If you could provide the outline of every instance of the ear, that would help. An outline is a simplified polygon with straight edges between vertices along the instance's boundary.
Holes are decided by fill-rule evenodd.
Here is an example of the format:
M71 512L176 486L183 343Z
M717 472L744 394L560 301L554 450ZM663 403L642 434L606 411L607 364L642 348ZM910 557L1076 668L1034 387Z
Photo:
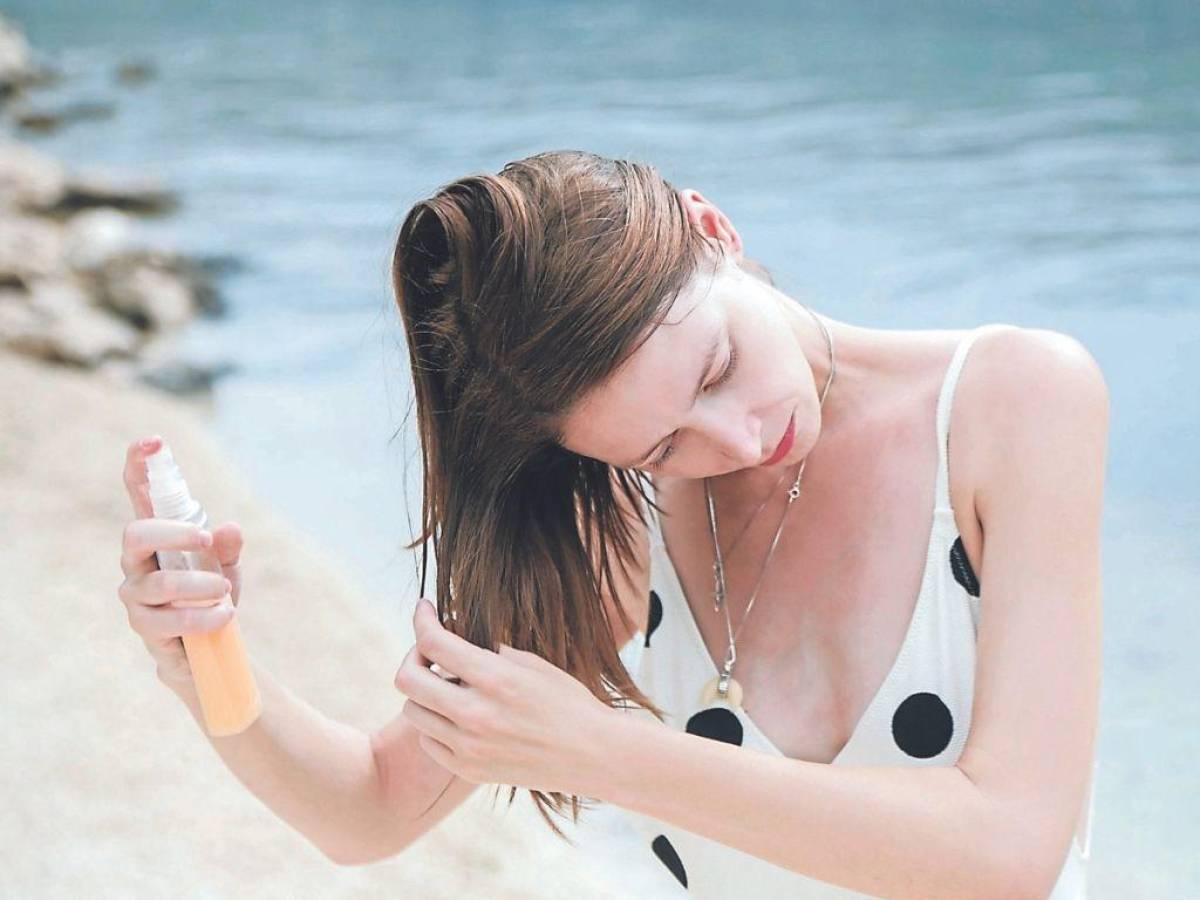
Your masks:
M744 257L742 241L736 229L728 218L716 205L705 198L696 189L686 188L678 192L682 204L687 214L689 222L703 234L722 243L731 254L736 262L741 263Z

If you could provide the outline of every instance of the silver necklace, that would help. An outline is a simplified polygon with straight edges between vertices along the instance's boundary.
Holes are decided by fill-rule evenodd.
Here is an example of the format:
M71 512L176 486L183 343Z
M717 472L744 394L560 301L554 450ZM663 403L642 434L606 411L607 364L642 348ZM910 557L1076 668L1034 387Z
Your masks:
M714 608L723 611L727 628L728 646L722 670L707 683L701 693L701 705L707 706L719 698L735 708L740 708L742 701L742 686L731 676L736 659L736 641L754 604L761 583L780 538L787 516L794 502L800 495L800 485L808 457L802 460L794 482L787 492L787 504L782 515L750 596L749 603L736 632L732 629L726 598L727 593L724 570L724 561L717 537L717 517L708 476L703 479L710 527L714 548ZM836 371L833 338L821 319L805 306L824 334L828 347L830 370L819 401L819 408L823 407ZM778 481L743 528L730 548L730 553L782 480Z

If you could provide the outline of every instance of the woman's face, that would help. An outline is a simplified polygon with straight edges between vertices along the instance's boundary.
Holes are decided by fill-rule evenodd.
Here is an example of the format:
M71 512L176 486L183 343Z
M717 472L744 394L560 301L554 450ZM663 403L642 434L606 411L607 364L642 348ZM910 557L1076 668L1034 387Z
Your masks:
M812 368L804 354L801 329L817 330L810 316L776 290L740 269L728 256L714 277L706 268L678 298L664 320L621 368L584 398L567 418L564 447L622 468L640 469L654 475L690 478L714 476L771 462L771 469L801 461L815 443L820 430L820 411ZM795 415L794 438L790 450L778 459L770 460Z

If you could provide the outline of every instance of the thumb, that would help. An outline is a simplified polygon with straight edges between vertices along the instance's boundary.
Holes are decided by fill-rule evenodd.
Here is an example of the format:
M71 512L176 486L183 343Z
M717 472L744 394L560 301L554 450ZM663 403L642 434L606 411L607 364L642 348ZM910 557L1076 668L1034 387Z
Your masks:
M241 555L241 528L237 522L225 522L211 530L212 538L212 550L221 561L221 566L232 565L238 565L238 560Z
M243 537L239 526L233 522L228 522L210 530L213 537L212 551L220 562L223 572L228 577L232 577L228 569L234 569L238 566L243 545Z

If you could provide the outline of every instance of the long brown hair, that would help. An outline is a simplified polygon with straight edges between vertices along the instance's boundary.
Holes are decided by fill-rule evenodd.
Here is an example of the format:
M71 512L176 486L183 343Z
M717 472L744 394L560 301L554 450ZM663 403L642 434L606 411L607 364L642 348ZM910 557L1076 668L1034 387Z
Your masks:
M409 347L423 465L422 534L405 547L422 546L421 593L424 597L428 542L433 541L437 573L436 606L445 626L478 646L494 650L497 641L535 653L568 672L611 707L637 704L663 720L663 712L634 684L618 654L604 596L617 597L610 559L614 553L626 575L634 557L634 526L618 507L618 491L645 525L646 475L574 453L562 445L563 422L575 403L614 372L645 340L706 262L719 263L723 248L691 226L676 190L652 165L566 150L541 153L505 165L498 174L475 174L450 182L409 209L398 234L392 265L393 288ZM565 837L547 813L547 806L561 814L569 795L532 791L539 812L557 835ZM586 801L569 794L573 822ZM615 602L624 630L634 630L628 614ZM746 260L744 268L770 281L762 267Z

